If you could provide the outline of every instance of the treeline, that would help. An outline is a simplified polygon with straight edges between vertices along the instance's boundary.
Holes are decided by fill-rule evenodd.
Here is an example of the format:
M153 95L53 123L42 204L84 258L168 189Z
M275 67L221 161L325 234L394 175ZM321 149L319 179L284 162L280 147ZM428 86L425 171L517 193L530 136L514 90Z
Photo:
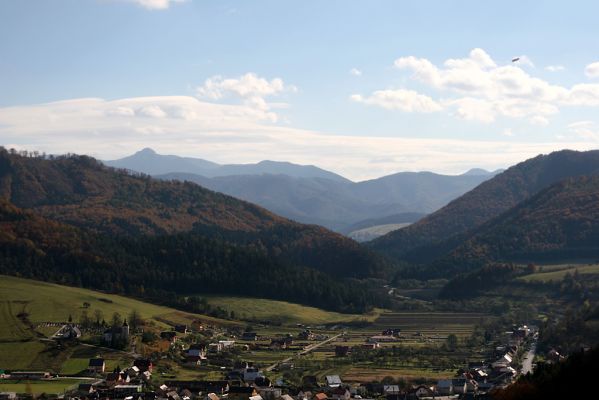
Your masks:
M187 295L210 294L236 295L284 300L346 312L363 312L374 306L386 305L387 299L369 286L367 282L333 277L315 269L286 264L269 256L262 248L236 245L190 233L159 236L111 236L76 228L45 219L26 211L22 211L6 202L0 202L0 273L8 274L117 293L142 298L192 311L202 311L186 300Z

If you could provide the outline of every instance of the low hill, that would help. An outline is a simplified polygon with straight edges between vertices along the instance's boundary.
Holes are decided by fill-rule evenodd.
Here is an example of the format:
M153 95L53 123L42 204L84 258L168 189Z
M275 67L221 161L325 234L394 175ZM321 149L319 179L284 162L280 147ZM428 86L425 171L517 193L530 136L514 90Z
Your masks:
M155 236L115 236L69 225L39 216L28 210L22 210L0 199L0 273L63 283L74 286L105 290L115 293L144 298L153 302L195 312L203 310L202 305L187 296L200 294L240 295L285 300L342 311L363 311L374 305L384 303L385 298L371 290L366 284L332 276L314 269L280 262L261 247L234 245L215 238L209 238L192 233Z
M500 261L514 261L528 263L548 261L556 262L578 260L594 260L599 258L599 176L571 178L553 185L478 228L475 233L449 255L435 263L438 268L447 269L460 269L477 267L489 262Z
M382 259L352 240L317 226L302 225L278 216L258 206L205 189L193 183L167 182L153 179L148 176L136 176L109 168L90 157L73 155L53 158L25 157L0 149L0 196L18 208L30 210L47 219L101 234L137 237L145 235L157 236L192 233L240 245L256 247L281 263L313 268L345 277L363 278L384 275L389 267Z
M599 151L580 152L564 150L546 155L541 155L518 164L478 186L441 209L410 226L390 233L371 242L371 247L396 259L414 263L427 263L448 253L463 241L464 235L503 213L547 187L569 177L599 174Z

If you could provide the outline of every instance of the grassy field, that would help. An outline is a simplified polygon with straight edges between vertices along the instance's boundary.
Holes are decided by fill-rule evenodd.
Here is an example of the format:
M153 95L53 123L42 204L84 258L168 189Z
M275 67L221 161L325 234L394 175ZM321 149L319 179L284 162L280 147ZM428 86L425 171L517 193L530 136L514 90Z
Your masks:
M346 322L362 320L369 321L374 321L380 314L380 310L376 310L368 314L361 315L355 314L344 314L335 312L331 312L320 309L282 301L239 297L221 297L213 296L208 298L209 303L215 306L218 306L228 311L234 311L237 318L264 321L269 321L286 324L294 324L298 323L307 324L326 324Z
M587 274L599 274L599 264L591 265L574 265L569 264L565 265L560 265L542 266L538 272L520 277L517 279L527 282L551 282L549 281L557 282L563 280L567 273L574 274L576 270L580 275Z
M239 323L221 320L206 316L182 312L166 307L159 306L128 298L89 290L0 275L0 369L40 369L66 373L78 373L83 363L87 361L88 355L78 357L75 349L66 349L58 347L52 341L39 341L45 336L49 336L57 330L59 326L46 326L42 323L50 322L55 323L66 322L70 315L76 322L85 309L91 318L98 309L108 321L115 311L125 317L133 310L137 310L142 317L163 328L168 324L183 323L190 325L195 321L218 325L234 325ZM123 360L117 355L113 357L108 354L108 367L115 366ZM83 303L89 303L89 307L84 308Z
M67 379L62 379L58 380L30 381L0 381L0 392L14 392L22 394L30 392L31 394L38 395L43 393L50 394L62 394L66 388L82 382L77 380Z

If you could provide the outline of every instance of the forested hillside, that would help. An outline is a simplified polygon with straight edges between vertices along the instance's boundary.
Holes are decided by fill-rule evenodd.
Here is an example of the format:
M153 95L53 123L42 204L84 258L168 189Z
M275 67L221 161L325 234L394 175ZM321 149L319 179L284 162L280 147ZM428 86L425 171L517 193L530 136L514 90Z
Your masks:
M313 268L344 277L383 277L390 267L383 259L351 240L320 227L299 224L278 216L255 205L205 189L193 183L169 182L155 180L148 176L132 175L128 172L114 170L89 157L76 155L48 158L23 156L1 149L0 154L0 196L20 208L31 210L43 217L102 234L135 237L142 235L159 236L190 232L232 243L256 247L278 261L287 264Z
M388 234L371 242L371 247L396 259L414 263L427 263L447 254L461 243L467 234L547 187L566 178L587 175L599 174L599 151L580 152L566 150L542 155L518 164L484 183L450 203L445 207L408 227Z
M364 311L375 304L384 304L386 299L358 281L336 279L314 269L283 264L270 257L263 249L252 246L235 246L216 239L211 239L192 233L152 236L114 236L71 226L39 216L31 211L22 210L4 200L0 200L0 273L119 293L195 311L187 296L210 293L261 297L291 301L342 311Z
M439 269L445 271L462 271L478 267L493 261L514 261L527 263L536 262L554 262L578 260L596 260L599 256L599 176L588 177L584 176L565 180L553 185L480 227L476 232L450 254L434 264Z

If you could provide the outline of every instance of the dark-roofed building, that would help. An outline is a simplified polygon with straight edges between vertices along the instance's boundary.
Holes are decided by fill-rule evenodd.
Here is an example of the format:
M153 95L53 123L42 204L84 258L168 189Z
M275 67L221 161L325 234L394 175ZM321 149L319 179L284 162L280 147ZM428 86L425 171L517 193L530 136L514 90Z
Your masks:
M91 373L96 374L101 374L105 372L105 368L106 364L104 359L102 358L93 358L89 360L87 371Z

